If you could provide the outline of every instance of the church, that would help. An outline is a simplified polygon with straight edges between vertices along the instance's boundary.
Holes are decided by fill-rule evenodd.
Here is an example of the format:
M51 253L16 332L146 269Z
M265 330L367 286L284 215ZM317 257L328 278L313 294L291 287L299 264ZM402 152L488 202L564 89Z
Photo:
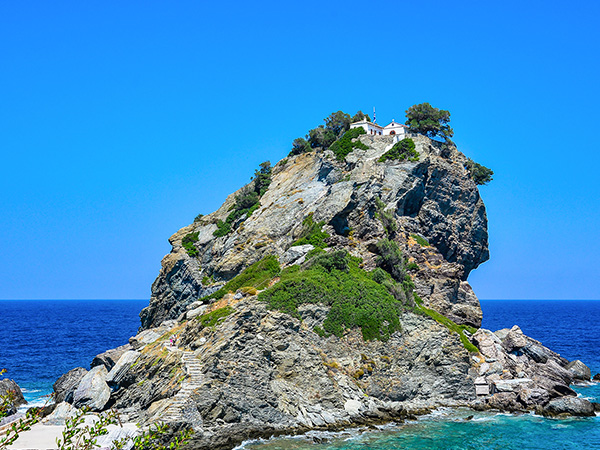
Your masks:
M372 135L395 135L403 138L406 136L408 127L406 125L397 123L394 120L384 127L378 125L375 121L371 122L364 119L357 122L352 123L350 126L351 129L361 127L364 129L367 134Z

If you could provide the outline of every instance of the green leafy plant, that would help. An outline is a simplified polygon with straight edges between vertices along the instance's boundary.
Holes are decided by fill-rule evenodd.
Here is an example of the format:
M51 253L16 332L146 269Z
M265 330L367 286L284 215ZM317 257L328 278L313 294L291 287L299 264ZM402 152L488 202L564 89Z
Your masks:
M238 275L232 279L216 292L206 297L207 300L212 299L221 299L229 292L234 292L243 287L253 287L257 289L263 289L267 287L269 282L280 273L280 267L277 258L273 255L268 255L259 261L249 266Z
M194 219L194 221L195 223L200 221L204 216L203 214L198 214Z
M325 225L325 221L318 222L314 222L313 213L311 213L302 221L303 228L299 239L294 242L291 246L311 244L316 248L324 248L328 246L324 241L331 236L326 232L322 231L322 227Z
M478 185L483 185L487 184L492 181L494 172L490 169L484 166L473 161L469 157L465 166L474 182Z
M203 327L208 328L214 328L223 322L228 316L234 312L233 308L229 306L226 306L202 315L197 318L201 323Z
M394 144L392 148L386 152L379 158L378 162L384 162L388 160L392 160L403 161L407 160L413 162L419 161L419 154L416 150L414 141L410 138L406 138Z
M424 103L411 106L406 112L407 121L404 123L409 127L411 132L422 134L431 138L440 138L446 141L453 136L453 129L449 126L450 116L449 111L432 107L429 103Z
M386 207L385 203L378 197L375 197L375 201L376 211L375 215L379 218L385 230L388 235L394 235L398 228L397 222L395 220L392 212L385 209Z
M195 257L199 255L199 251L193 244L198 241L199 232L191 233L184 236L182 240L182 245L187 252L189 256Z
M416 306L416 310L430 317L450 330L458 334L463 345L469 352L479 352L479 349L474 345L473 345L464 333L465 330L472 334L476 332L475 328L465 325L457 325L455 322L436 311L428 308L423 305L421 299L415 294Z
M223 237L230 233L236 225L239 226L236 222L245 215L248 219L260 206L260 199L266 192L271 182L272 169L269 161L264 161L255 172L252 183L240 194L236 197L236 201L232 207L231 212L227 217L225 221L218 220L217 224L217 228L212 234L217 237Z
M287 268L282 271L279 282L259 294L258 299L267 302L270 308L279 310L299 318L298 306L307 303L320 303L330 306L330 310L321 328L314 329L317 334L342 336L346 329L360 328L365 340L378 339L387 340L393 332L400 329L399 314L400 304L390 295L385 287L372 280L371 274L360 268L361 259L352 257L344 251L317 254L306 262L302 268L296 265Z
M345 132L341 138L336 141L330 146L330 150L335 154L337 160L343 161L347 155L357 148L360 149L369 149L366 145L361 142L357 140L353 141L355 139L359 136L366 133L362 127L358 127L349 130Z

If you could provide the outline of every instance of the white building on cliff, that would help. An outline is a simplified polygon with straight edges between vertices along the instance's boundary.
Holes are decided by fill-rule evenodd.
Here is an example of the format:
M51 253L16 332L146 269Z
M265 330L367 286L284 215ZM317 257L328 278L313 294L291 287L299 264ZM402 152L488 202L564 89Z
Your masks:
M351 129L361 127L365 130L366 134L373 135L395 135L402 139L407 136L407 126L402 124L396 123L394 120L384 127L381 126L374 122L366 121L368 120L364 119L357 122L352 123L350 126Z

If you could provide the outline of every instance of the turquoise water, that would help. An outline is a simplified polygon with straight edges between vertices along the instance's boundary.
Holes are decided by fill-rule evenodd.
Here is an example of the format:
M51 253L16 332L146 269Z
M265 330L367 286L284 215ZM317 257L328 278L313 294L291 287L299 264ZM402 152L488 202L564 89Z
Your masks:
M376 431L366 431L354 430L345 433L313 435L286 439L279 439L260 444L244 444L245 450L347 450L370 449L385 450L392 449L429 450L455 449L459 450L521 450L596 449L600 448L600 426L598 418L586 419L552 420L530 415L517 416L489 413L474 413L470 411L447 411L419 419L418 421L392 426ZM313 436L329 441L324 443L314 443ZM475 414L472 420L466 420L466 416Z

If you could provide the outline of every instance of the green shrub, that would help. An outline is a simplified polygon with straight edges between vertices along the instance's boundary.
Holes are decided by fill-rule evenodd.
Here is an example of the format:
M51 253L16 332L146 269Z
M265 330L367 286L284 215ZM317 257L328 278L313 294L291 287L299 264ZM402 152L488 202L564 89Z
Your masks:
M379 197L375 197L376 213L376 217L378 217L382 224L388 235L393 235L397 230L398 226L391 211L386 211L386 205Z
M334 252L327 263L323 255L318 255L308 263L308 268L303 270L296 265L282 271L280 281L270 288L260 293L258 298L268 303L270 308L279 310L299 318L298 306L307 303L321 303L331 307L327 317L323 323L322 334L341 336L345 330L356 327L360 328L365 340L378 339L387 340L392 333L400 329L399 314L400 304L388 293L386 288L372 280L369 273L359 268L360 259L348 256L347 252ZM318 334L322 330L315 330Z
M193 244L198 241L199 232L190 233L183 237L182 241L182 245L187 252L190 256L194 257L199 255L199 251Z
M231 207L230 212L225 221L219 220L217 223L217 228L213 233L214 236L219 237L225 236L231 232L236 221L245 215L248 219L260 206L260 199L264 194L268 188L271 182L272 169L269 160L260 164L260 169L256 169L252 184L247 186L243 192L236 197L236 201Z
M458 333L463 346L470 352L479 352L479 349L471 343L464 333L465 330L472 334L477 330L466 325L457 325L455 322L436 311L423 306L420 297L415 310L419 311L432 318L452 331Z
M366 145L358 141L353 142L352 140L356 138L362 134L366 134L365 130L361 127L356 127L358 128L351 129L345 132L341 138L336 141L330 146L330 150L334 152L337 160L343 161L348 154L352 152L355 148L364 149L369 149Z
M416 234L411 234L410 236L422 247L429 247L430 245L430 243L424 238Z
M223 322L228 316L234 312L234 308L227 306L215 310L197 317L201 323L204 328L214 328Z
M406 274L405 263L405 259L397 243L386 238L378 241L376 245L379 255L377 259L378 265L388 272L397 281L403 281Z
M349 256L347 252L342 250L332 252L322 252L317 254L307 261L307 265L311 268L318 265L322 267L329 272L334 269L345 272L349 271L348 270L349 260Z
M220 289L214 293L206 297L206 299L222 299L229 291L234 292L243 287L253 287L257 289L263 289L267 287L270 280L279 274L280 270L279 262L275 256L270 255L251 265L227 283Z
M419 267L417 263L413 262L408 262L405 267L407 271L418 271L419 269Z
M300 154L309 152L313 150L310 145L305 139L300 137L294 140L292 145L292 149L289 154L288 156L292 156Z
M194 223L198 222L202 219L204 215L202 214L198 214L194 219Z
M303 221L303 229L299 239L292 244L292 246L310 244L317 248L323 248L327 247L325 240L331 235L321 230L325 223L324 221L316 223L313 219L313 213L310 213Z
M419 154L416 150L414 141L410 138L406 138L396 143L396 144L389 150L380 157L378 161L383 162L390 160L404 161L406 160L415 162L419 160Z
M478 185L484 185L492 181L494 172L490 169L484 166L473 161L469 157L465 166L474 182Z
M384 283L384 282L390 278L389 274L381 268L378 267L371 271L371 278L376 282L380 284Z

